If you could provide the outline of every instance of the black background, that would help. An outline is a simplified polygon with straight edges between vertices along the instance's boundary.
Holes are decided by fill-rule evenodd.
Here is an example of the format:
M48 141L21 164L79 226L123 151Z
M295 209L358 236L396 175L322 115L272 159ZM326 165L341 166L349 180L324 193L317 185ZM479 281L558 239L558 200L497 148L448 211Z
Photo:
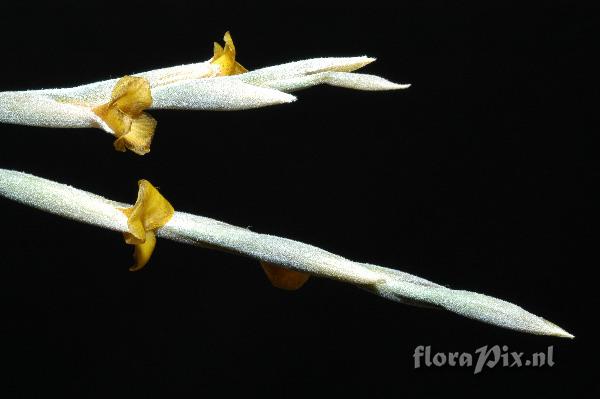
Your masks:
M0 125L0 165L73 185L119 201L134 202L139 177L151 180L177 209L317 245L349 258L397 268L452 287L480 292L506 299L554 322L578 337L574 340L532 336L482 324L449 313L401 306L332 280L313 279L301 290L290 293L272 288L255 261L161 240L150 264L142 272L130 273L131 251L118 234L63 219L0 199L1 234L0 301L0 397L28 397L32 392L74 394L84 397L142 397L258 390L284 397L292 394L379 397L427 396L435 392L507 394L597 393L597 316L595 292L586 288L598 263L581 256L592 241L590 171L597 148L585 142L598 132L585 121L591 116L585 91L585 56L598 48L586 46L597 10L564 2L541 2L526 9L503 2L485 2L486 6L426 1L383 6L370 2L359 5L221 3L189 2L1 5L0 24L2 59L0 90L66 87L151 69L209 59L213 42L230 29L238 48L238 60L249 69L311 57L369 55L379 59L363 71L414 85L406 91L371 93L322 86L300 92L295 104L231 113L152 111L159 123L151 153L143 157L113 151L112 137L99 130L66 130ZM530 354L554 346L556 366L541 368L494 368L474 377L472 368L414 368L412 355L416 345L431 345L435 352L473 352L481 346L498 344Z

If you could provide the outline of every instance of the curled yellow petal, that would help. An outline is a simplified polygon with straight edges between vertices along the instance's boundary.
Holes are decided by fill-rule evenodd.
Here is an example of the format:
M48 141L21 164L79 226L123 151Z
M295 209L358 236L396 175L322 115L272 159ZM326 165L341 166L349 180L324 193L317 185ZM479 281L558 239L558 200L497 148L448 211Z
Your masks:
M214 48L213 61L214 61L220 57L223 54L224 50L222 46L219 43L215 42L214 43Z
M148 114L142 113L140 116L132 120L129 131L128 133L116 139L113 144L117 151L125 152L126 148L139 155L143 155L149 152L151 143L157 123L155 119Z
M138 183L139 187L137 200L133 207L121 209L128 219L128 226L129 232L124 233L124 239L127 244L135 245L134 257L135 259L135 264L130 270L135 271L141 269L149 260L154 249L156 241L155 231L166 224L174 214L174 208L159 192L149 181L141 179Z
M128 149L139 155L143 155L150 151L150 147L157 121L143 111L151 106L152 100L150 85L147 79L131 76L126 76L118 80L112 92L110 101L93 109L94 113L100 117L113 131L117 138L114 143L115 149L122 151Z
M154 231L149 231L145 233L145 240L143 243L135 244L134 255L133 254L135 264L128 269L131 271L137 271L141 269L148 263L155 248L156 242L156 236Z
M236 52L234 44L229 31L227 31L223 37L225 44L222 48L218 43L214 42L214 53L211 62L213 64L219 65L220 69L218 76L226 76L235 75L247 72L247 70L235 60Z
M286 290L296 290L302 287L306 282L310 276L310 274L302 272L287 269L268 262L261 261L260 263L272 285L278 288Z

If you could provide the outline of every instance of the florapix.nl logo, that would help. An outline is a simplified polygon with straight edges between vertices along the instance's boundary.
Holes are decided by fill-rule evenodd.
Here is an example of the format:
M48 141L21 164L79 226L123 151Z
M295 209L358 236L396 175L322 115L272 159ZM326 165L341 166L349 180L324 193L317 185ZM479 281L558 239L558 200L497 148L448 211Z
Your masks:
M511 368L532 367L550 367L554 366L554 347L549 345L545 351L527 354L524 352L510 351L507 345L502 345L484 346L476 349L473 353L465 352L432 352L431 346L420 345L415 348L413 356L415 369L426 367L442 367L446 366L457 367L473 368L473 373L478 375L484 368L505 367Z

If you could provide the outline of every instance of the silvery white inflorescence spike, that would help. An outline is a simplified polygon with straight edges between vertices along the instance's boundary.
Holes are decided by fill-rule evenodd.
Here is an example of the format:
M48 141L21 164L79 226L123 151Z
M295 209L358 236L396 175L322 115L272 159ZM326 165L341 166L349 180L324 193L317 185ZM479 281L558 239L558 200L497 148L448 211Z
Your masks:
M406 88L410 85L399 85L376 76L351 73L375 60L367 57L318 58L300 61L264 68L249 72L235 60L236 52L231 36L228 31L224 36L225 48L215 43L213 57L204 62L159 69L120 78L97 82L72 88L5 92L0 92L0 122L46 127L60 127L71 128L98 127L115 136L114 146L117 151L129 150L141 156L149 152L157 123L145 110L160 109L230 111L263 107L295 101L296 97L288 93L320 84L326 84L360 90L393 90Z
M287 93L321 84L326 84L360 90L390 90L403 89L410 86L392 83L380 77L350 72L372 62L374 58L362 57L318 58L284 64L230 76L219 76L219 67L209 61L154 70L132 75L148 80L153 101L149 109L162 109L226 111L243 110L293 102L297 98ZM71 88L0 92L0 122L45 127L62 127L66 128L99 127L110 133L115 133L92 109L110 101L112 92L119 79L111 79Z
M478 293L450 289L421 278L397 270L352 261L307 244L284 238L254 232L211 219L180 212L175 212L172 218L162 227L157 230L157 236L189 244L221 250L272 263L288 269L309 273L313 275L351 283L385 298L406 304L444 309L474 319L505 328L533 334L572 338L574 336L554 324L511 303ZM118 209L129 206L69 186L20 172L0 169L0 195L21 203L67 218L121 232L128 232L127 217Z

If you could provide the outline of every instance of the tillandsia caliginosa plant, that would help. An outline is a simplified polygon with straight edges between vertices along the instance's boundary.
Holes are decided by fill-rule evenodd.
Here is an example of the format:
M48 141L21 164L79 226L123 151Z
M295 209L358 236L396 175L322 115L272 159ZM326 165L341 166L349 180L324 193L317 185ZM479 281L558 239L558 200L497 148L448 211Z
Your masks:
M405 304L443 309L497 326L534 334L573 338L573 336L554 324L511 303L478 293L448 288L419 277L393 269L349 260L313 246L285 238L259 233L211 219L175 210L168 200L148 181L140 179L137 201L131 205L115 201L59 183L16 171L0 169L0 195L16 201L60 216L122 233L127 244L133 245L135 262L130 271L140 270L147 264L155 247L157 237L246 256L257 260L274 286L288 290L298 290L311 276L327 278L349 283L382 297ZM150 109L219 110L227 111L254 108L295 101L290 92L320 84L325 84L363 90L390 90L408 88L376 76L352 73L374 60L367 57L333 58L317 58L248 71L236 60L236 51L230 35L226 32L224 48L215 43L213 57L206 62L160 69L71 88L0 93L0 121L46 127L98 127L115 136L114 147L120 151L130 150L141 155L149 151L157 120L145 112Z
M159 69L120 78L96 82L71 88L5 92L0 92L0 122L44 127L75 128L89 127L100 128L116 137L114 145L118 151L130 150L141 155L149 152L157 121L144 111L154 109L229 111L249 109L293 102L297 98L289 93L320 84L325 84L367 91L405 89L411 85L393 83L380 77L352 72L375 60L366 56L341 58L318 58L299 61L248 71L236 61L236 49L228 31L224 37L224 48L215 42L213 57L203 62Z

